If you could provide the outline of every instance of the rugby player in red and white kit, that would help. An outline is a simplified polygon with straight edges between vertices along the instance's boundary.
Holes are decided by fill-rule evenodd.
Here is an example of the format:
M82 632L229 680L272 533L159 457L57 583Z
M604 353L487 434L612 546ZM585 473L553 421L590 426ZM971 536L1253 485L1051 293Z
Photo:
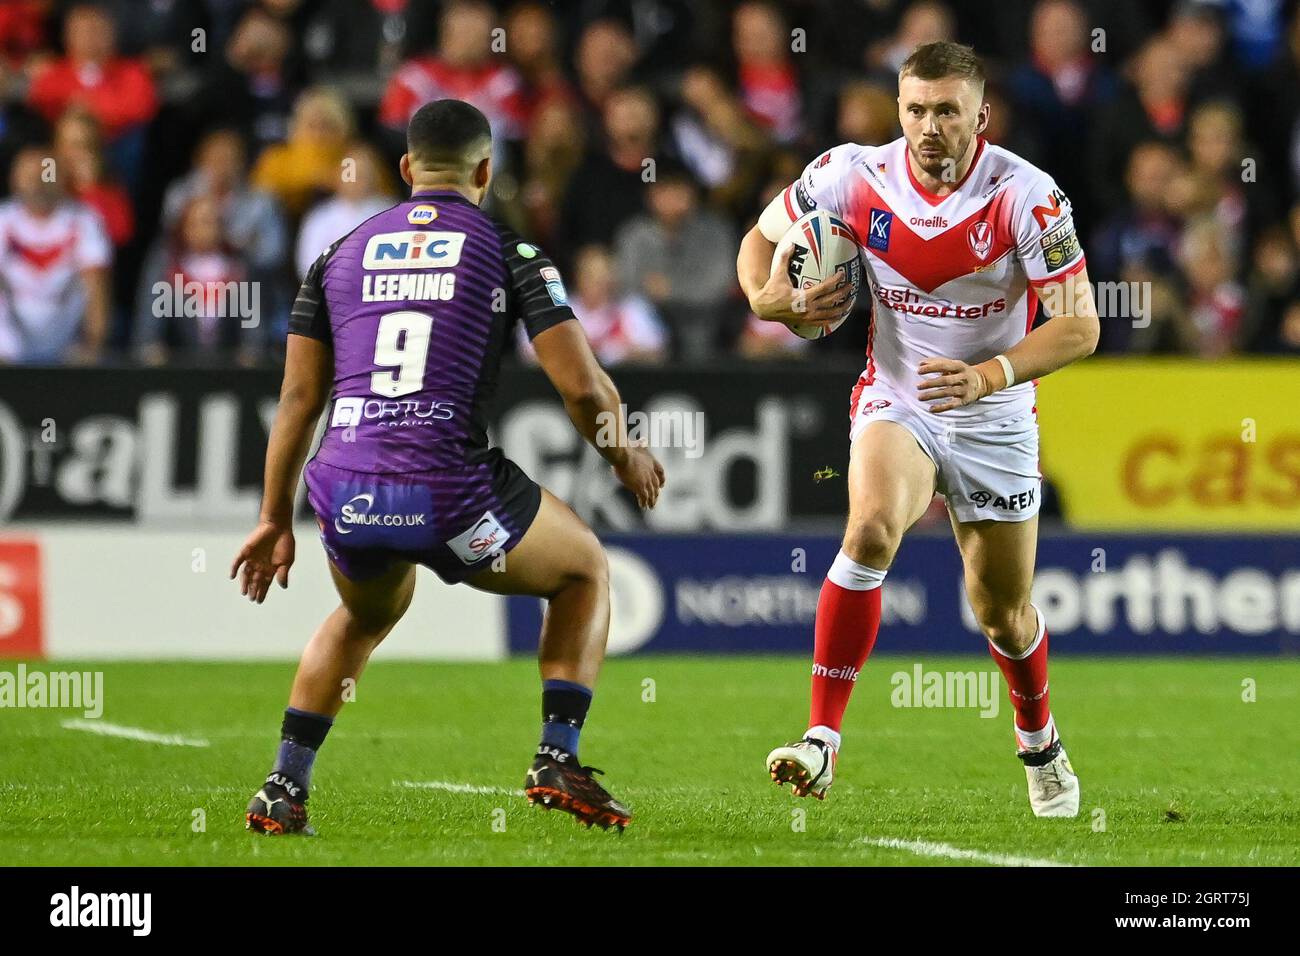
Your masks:
M829 322L844 315L847 293L836 276L799 294L792 288L783 265L771 268L776 244L793 220L817 207L850 223L857 234L873 300L866 368L852 391L848 521L840 550L823 584L817 611L809 729L800 741L771 751L766 764L778 785L789 780L796 795L823 797L832 782L843 717L854 683L875 642L881 611L881 586L905 532L923 515L936 491L945 496L964 566L966 595L1010 691L1018 754L1026 768L1031 808L1037 816L1075 816L1080 786L1063 748L1048 706L1047 637L1043 617L1030 601L1040 498L1034 380L1088 355L1095 347L1100 329L1068 200L1046 173L981 137L989 118L981 63L969 47L940 41L918 47L900 69L898 102L903 138L881 146L839 145L810 163L801 178L775 198L741 244L737 274L756 315L785 323ZM1029 331L1041 300L1051 320Z

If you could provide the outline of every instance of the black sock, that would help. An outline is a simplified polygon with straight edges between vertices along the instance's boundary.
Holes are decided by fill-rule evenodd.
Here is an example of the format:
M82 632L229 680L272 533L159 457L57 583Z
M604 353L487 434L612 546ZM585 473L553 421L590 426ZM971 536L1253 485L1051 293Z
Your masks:
M273 770L268 780L285 787L295 799L306 800L312 769L317 752L332 725L332 719L322 715L298 710L291 707L286 709L282 726L281 741ZM271 780L278 775L281 779Z
M592 700L592 691L583 685L567 681L555 679L543 681L542 704L543 727L539 752L544 748L570 754L577 760L579 736Z

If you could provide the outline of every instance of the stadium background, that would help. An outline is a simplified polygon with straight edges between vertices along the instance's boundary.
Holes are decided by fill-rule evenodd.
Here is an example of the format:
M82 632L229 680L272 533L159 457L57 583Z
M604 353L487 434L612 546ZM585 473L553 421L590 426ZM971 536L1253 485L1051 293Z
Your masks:
M1049 169L1070 197L1104 313L1098 356L1041 383L1039 401L1047 491L1037 591L1060 651L1295 653L1300 632L1300 24L1293 2L1013 1L997 4L879 0L761 3L588 0L554 4L353 0L112 0L94 4L20 0L0 6L0 164L7 193L0 228L0 657L57 659L294 657L332 594L305 511L293 587L255 610L238 602L226 565L256 513L262 457L278 385L287 310L305 263L326 243L398 196L395 167L407 115L426 98L464 96L488 113L499 140L491 209L561 262L577 312L632 408L704 415L703 442L662 451L671 481L658 510L641 516L568 426L563 410L521 348L503 377L493 437L535 477L572 503L610 543L615 600L612 651L807 652L816 595L846 508L847 394L861 366L866 314L811 344L750 316L734 280L735 245L767 199L822 150L841 141L880 143L896 137L895 68L917 43L949 36L975 45L990 67L991 139ZM940 502L891 573L882 651L977 651ZM488 659L534 647L538 606L443 588L430 574L381 656ZM236 283L246 300L183 299L184 283ZM77 212L56 236L33 225L33 210L56 201Z

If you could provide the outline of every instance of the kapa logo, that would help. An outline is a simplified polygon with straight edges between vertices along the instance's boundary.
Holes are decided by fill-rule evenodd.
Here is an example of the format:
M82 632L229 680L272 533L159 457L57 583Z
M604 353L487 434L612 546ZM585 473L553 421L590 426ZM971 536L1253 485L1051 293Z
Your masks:
M458 265L466 234L458 232L406 231L402 232L375 234L368 239L363 258L363 268L375 270L387 270L421 268L448 268Z
M880 251L888 251L893 219L893 212L874 208L870 210L867 246Z

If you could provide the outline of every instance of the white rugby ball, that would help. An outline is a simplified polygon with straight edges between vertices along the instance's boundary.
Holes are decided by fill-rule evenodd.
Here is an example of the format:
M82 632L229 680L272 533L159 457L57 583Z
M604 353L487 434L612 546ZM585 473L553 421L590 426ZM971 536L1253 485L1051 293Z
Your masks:
M777 245L772 264L775 269L787 248L793 245L795 249L788 266L788 279L796 289L810 288L838 272L849 285L850 297L845 304L845 317L827 325L789 325L794 334L807 339L817 339L829 334L844 322L857 297L861 280L861 263L858 239L850 226L838 217L824 210L813 210L792 223Z

